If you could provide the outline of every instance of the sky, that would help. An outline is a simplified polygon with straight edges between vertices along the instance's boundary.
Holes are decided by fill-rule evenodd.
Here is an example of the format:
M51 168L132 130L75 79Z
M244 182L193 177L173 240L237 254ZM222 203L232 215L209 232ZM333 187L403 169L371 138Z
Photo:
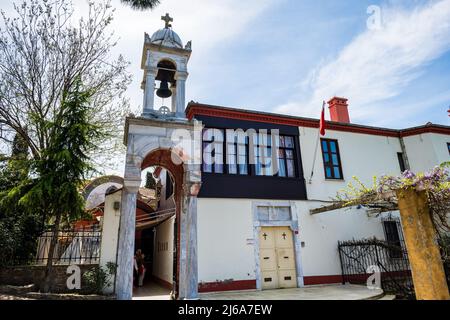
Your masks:
M119 41L113 52L114 55L122 54L131 64L129 70L134 76L127 93L133 108L138 114L142 107L142 99L140 62L145 32L151 34L164 26L161 16L168 12L174 19L172 26L184 43L192 39L192 55L188 66L189 76L186 85L186 102L193 101L209 104L254 110L319 118L323 101L335 96L348 97L350 117L353 123L393 128L403 128L422 125L428 122L450 125L450 119L447 114L450 104L450 0L429 1L423 0L244 0L161 0L161 4L153 11L135 11L115 0L111 4L117 8L112 26ZM87 0L72 0L80 15L85 14ZM1 0L1 8L9 13L12 6L10 0Z
M133 106L139 109L142 105L142 92L139 86L142 76L140 61L144 32L151 34L164 25L159 18L167 12L174 18L173 29L185 43L192 39L193 54L188 66L190 75L187 82L187 102L193 100L202 103L319 118L322 102L336 95L348 98L351 122L369 125L398 128L422 125L428 122L450 124L447 110L450 105L450 0L428 1L322 0L318 1L306 0L193 0L189 1L161 0L161 4L155 11L137 12L121 5L119 0L112 3L118 8L114 28L121 39L116 49L132 63L130 68L135 80L130 87L129 94Z

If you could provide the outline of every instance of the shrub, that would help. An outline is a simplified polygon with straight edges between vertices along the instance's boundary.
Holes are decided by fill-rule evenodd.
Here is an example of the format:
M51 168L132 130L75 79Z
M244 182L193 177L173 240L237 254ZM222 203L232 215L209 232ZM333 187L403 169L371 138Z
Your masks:
M91 269L87 271L83 274L83 280L84 286L83 284L82 292L86 294L102 294L104 289L110 285L114 275L115 275L117 266L116 263L108 262L105 269L100 266L96 266Z

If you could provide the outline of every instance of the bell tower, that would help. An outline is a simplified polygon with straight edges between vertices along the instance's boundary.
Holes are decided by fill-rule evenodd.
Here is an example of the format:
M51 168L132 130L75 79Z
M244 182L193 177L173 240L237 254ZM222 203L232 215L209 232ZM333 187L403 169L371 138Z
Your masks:
M184 47L180 38L172 29L173 18L167 14L161 18L165 23L165 27L155 32L151 37L146 32L143 49L141 67L144 71L143 81L141 87L144 91L143 107L142 116L150 118L179 119L185 119L185 85L188 75L187 66L191 53L191 40Z

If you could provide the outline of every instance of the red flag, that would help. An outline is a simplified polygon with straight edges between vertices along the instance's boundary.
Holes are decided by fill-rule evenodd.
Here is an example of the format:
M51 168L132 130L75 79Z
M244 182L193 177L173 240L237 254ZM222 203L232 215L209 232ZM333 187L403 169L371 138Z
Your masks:
M324 136L326 132L326 128L325 115L325 104L324 104L322 109L320 121L320 135Z

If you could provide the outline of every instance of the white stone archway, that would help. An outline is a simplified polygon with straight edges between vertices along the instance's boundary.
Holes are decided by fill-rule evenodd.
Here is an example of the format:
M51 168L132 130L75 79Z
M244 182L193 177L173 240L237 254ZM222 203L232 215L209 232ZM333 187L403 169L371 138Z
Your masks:
M127 147L123 194L121 204L121 213L119 233L118 260L118 266L116 280L116 290L117 298L121 300L128 300L132 298L133 264L135 233L136 198L141 182L141 171L150 157L155 154L164 155L150 161L154 166L158 161L166 163L159 163L166 167L170 165L167 151L172 155L170 161L182 168L182 175L180 189L179 228L179 252L178 299L196 299L198 295L197 235L197 195L201 186L201 179L200 162L197 154L200 147L198 143L201 132L201 124L187 120L181 121L157 119L134 118L128 117L126 121L125 134L125 143ZM180 141L175 138L180 135L193 137L191 141L181 145ZM193 147L187 151L186 145ZM180 151L181 158L176 155Z

